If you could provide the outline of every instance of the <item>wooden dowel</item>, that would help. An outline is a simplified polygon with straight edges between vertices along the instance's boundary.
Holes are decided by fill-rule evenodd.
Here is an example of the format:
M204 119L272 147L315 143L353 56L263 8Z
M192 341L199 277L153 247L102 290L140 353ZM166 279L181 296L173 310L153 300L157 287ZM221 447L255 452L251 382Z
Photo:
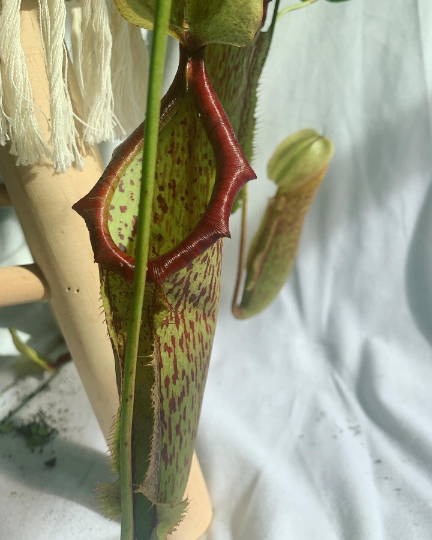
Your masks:
M40 301L48 299L50 295L48 285L42 273L36 264L5 267L0 268L0 307L16 305Z

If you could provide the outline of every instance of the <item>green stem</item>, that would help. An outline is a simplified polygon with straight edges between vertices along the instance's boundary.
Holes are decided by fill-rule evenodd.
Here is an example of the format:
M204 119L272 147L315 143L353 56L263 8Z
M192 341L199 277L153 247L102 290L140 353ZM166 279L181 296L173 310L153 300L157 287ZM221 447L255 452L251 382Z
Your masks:
M241 308L238 302L245 262L246 242L247 220L247 185L245 185L242 190L242 207L241 230L239 253L237 276L232 302L232 313L237 318L241 318Z
M292 5L285 8L280 12L278 13L276 21L277 20L278 20L284 15L289 12L294 11L313 4L317 2L319 0L302 0L302 2L298 4Z
M137 240L135 256L135 269L132 290L132 296L128 329L121 397L120 420L120 473L122 518L121 533L121 540L134 540L133 484L132 479L132 426L135 388L136 366L147 268L156 161L163 73L168 29L172 0L158 0L155 16L154 31L150 64L148 93L144 137L142 168L142 176L137 231Z

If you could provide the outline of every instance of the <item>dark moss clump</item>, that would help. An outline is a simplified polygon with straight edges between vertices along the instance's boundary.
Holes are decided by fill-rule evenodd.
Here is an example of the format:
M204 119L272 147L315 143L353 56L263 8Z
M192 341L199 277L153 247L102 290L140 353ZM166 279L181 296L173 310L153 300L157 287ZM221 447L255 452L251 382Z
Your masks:
M46 421L43 413L41 410L34 418L34 419L27 423L20 423L10 420L4 421L0 423L0 434L15 433L25 438L26 446L31 449L44 446L54 438L57 433L56 429L51 427Z
M11 432L15 430L15 425L13 422L9 421L4 421L0 423L0 434L6 434Z

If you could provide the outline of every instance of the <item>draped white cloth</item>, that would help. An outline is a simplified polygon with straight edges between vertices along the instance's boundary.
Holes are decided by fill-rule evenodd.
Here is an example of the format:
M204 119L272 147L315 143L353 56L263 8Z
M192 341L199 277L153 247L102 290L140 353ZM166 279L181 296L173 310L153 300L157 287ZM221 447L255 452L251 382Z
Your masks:
M308 126L322 131L335 142L336 154L307 219L295 268L278 299L266 312L248 321L234 321L229 309L236 265L239 215L232 220L233 240L225 243L222 298L217 332L202 413L197 449L215 509L214 522L205 540L430 540L432 523L432 281L432 3L428 0L354 0L336 5L321 1L312 7L290 14L279 22L261 86L255 169L259 177L251 187L250 237L274 188L266 179L266 164L277 144L290 133ZM92 483L107 475L101 462L104 445L72 365L66 368L80 398L61 398L74 404L72 427L53 442L59 460L56 469L47 472L32 454L25 465L31 469L27 475L20 472L18 457L6 458L2 440L10 441L7 452L29 457L19 440L0 439L0 502L1 537L10 540L73 540L117 540L119 524L102 519L88 501ZM0 316L1 326L15 325L33 335L33 345L43 338L42 317L35 307L14 308L12 315ZM23 262L11 257L12 249L23 249L14 221L2 224L2 263ZM1 354L12 353L5 331L1 331ZM27 520L17 517L23 510L29 514ZM75 441L74 453L65 441Z

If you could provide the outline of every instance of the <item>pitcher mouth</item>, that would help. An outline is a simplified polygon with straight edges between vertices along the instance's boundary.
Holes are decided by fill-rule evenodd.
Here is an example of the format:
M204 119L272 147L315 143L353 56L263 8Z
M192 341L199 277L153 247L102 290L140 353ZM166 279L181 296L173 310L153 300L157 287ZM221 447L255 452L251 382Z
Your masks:
M216 174L213 190L208 204L201 218L189 234L174 247L165 253L149 260L147 266L147 281L161 284L169 275L184 268L221 238L230 237L229 226L229 218L236 195L247 182L257 177L248 163L238 142L228 118L212 86L205 67L205 46L190 53L181 44L178 70L170 88L162 100L160 120L161 129L174 116L178 105L188 92L191 97L214 153ZM84 218L88 229L96 262L107 269L120 274L129 282L133 280L135 265L135 258L123 252L114 242L108 227L109 207L120 178L120 171L124 171L124 164L143 144L143 123L114 152L111 161L100 179L88 194L73 205L73 209Z

